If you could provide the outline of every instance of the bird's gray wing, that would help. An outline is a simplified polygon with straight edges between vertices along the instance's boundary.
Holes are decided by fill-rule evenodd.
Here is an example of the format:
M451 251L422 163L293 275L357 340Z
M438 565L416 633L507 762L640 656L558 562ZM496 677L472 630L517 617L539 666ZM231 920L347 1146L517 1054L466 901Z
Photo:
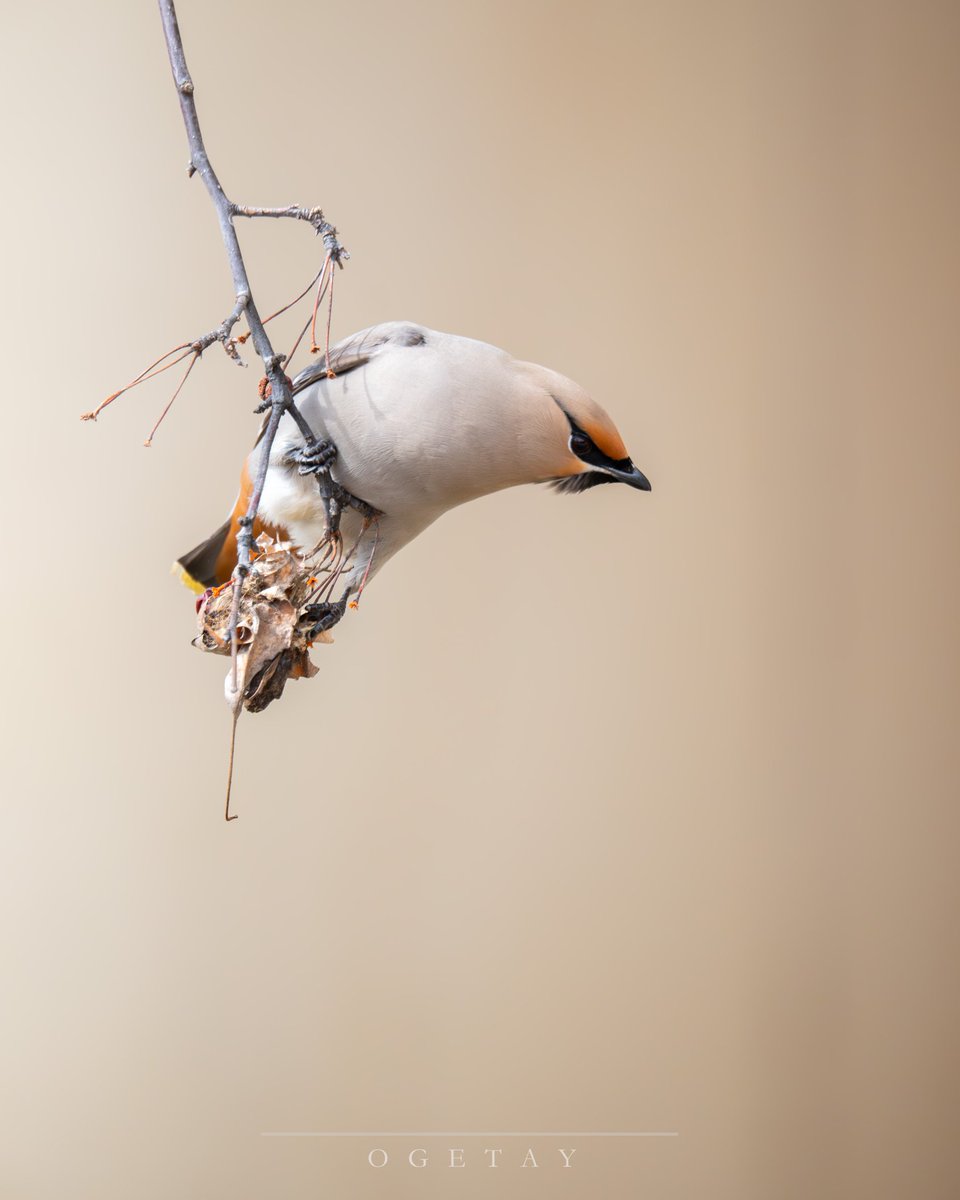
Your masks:
M425 345L429 331L413 322L398 321L380 324L355 333L335 344L329 351L329 365L336 378L362 366L388 347L414 347ZM327 357L324 353L316 359L292 379L292 390L294 397L314 383L329 377ZM269 423L268 411L261 424L255 444L259 444Z
M328 371L332 371L335 376L340 376L365 364L387 347L413 347L425 344L428 330L409 322L391 322L374 326L352 335L330 348L328 361L327 355L321 355L295 377L292 384L294 395L321 379L328 377Z

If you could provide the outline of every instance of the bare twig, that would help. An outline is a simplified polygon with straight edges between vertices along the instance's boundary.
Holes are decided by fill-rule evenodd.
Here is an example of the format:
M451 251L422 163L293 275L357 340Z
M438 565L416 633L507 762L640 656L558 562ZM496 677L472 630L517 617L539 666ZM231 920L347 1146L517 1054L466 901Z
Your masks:
M191 342L179 345L163 355L132 380L129 384L113 393L100 403L94 410L81 414L81 420L87 421L96 419L103 410L127 391L145 382L182 361L191 353L198 357L214 342L221 342L227 355L239 365L245 367L237 349L238 342L243 342L243 338L235 339L231 336L233 328L243 314L244 306L238 301L233 311L219 326ZM180 357L162 367L160 365L166 359L183 350ZM145 444L149 446L149 439Z
M328 278L326 271L330 258L326 256L319 278L310 324L311 340L310 350L311 354L318 353L320 348L316 341L316 323L320 304L333 272Z
M356 597L351 603L352 609L357 609L367 582L368 578L380 540L380 529L379 520L375 518L375 537L374 544L369 557L358 589ZM369 521L364 522L364 531L369 526Z
M284 207L265 208L230 204L233 215L254 218L262 217L269 218L290 218L302 220L312 224L318 233L327 224L320 208L305 208L296 204Z
M301 301L314 286L322 276L328 261L325 257L319 271L315 274L310 282L293 300L263 319L263 324L266 325L277 317L284 314ZM242 344L248 339L249 333L236 339ZM287 361L291 361L293 354L287 355Z
M232 718L228 762L228 778L225 798L224 817L227 822L237 819L237 814L230 814L230 806L234 768L237 723L242 709L238 704L233 711Z
M234 283L236 302L224 340L241 314L245 316L255 348L263 362L270 413L264 434L252 494L237 538L238 560L234 575L234 590L230 632L233 661L232 679L234 692L237 686L237 617L243 580L249 572L253 546L253 529L263 490L274 440L283 414L289 411L309 445L317 440L294 403L291 383L283 369L285 358L274 351L254 299L234 224L234 217L292 218L310 223L322 238L329 258L340 267L347 253L338 241L336 229L326 221L321 210L293 205L282 208L256 208L237 205L228 199L211 164L205 148L194 98L194 86L187 67L173 0L158 0L168 54L177 90L190 151L190 174L199 174L215 208Z
M101 412L127 391L173 367L184 360L192 352L187 344L183 344L166 353L132 380L129 384L106 397L95 409L81 414L81 421L95 421ZM184 351L179 357L162 366L158 365L180 351Z
M144 442L144 446L150 447L154 437L160 425L167 415L186 383L193 368L200 356L200 352L195 352L192 357L182 378L173 395L163 410Z
M331 369L330 360L330 343L333 309L333 304L335 273L331 270L330 279L327 319L325 333L325 350L326 372L328 378L334 378L335 372Z
M323 212L320 208L306 208L295 205L279 208L266 208L245 206L231 204L232 215L250 218L291 218L305 221L311 224L317 233L323 240L325 248L335 264L342 268L345 260L349 259L349 253L339 242L336 228L325 219Z

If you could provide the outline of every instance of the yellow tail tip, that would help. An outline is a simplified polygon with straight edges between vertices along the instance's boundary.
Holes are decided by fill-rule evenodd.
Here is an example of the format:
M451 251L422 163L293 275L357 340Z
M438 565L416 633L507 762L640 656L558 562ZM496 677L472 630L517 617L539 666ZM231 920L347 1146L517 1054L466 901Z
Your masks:
M183 585L196 594L203 593L206 589L205 585L197 580L184 568L180 562L175 562L171 568L171 573L175 575Z

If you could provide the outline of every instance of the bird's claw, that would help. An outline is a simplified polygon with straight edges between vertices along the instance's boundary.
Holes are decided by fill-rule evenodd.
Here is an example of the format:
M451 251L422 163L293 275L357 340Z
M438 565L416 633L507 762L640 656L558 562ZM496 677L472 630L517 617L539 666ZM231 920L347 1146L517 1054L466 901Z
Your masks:
M339 622L346 610L347 600L346 596L337 602L326 601L307 605L302 610L300 620L305 620L311 623L304 632L308 642L313 640L322 633L326 632Z
M343 510L348 507L353 508L366 520L371 520L381 515L380 511L364 501L354 496L332 477L330 468L338 454L337 446L330 440L325 439L308 444L293 452L291 457L301 476L313 474L316 478L325 515L328 533L332 536L337 535Z
M338 453L336 445L332 442L325 439L306 445L293 454L300 475L328 473L330 464L334 461Z

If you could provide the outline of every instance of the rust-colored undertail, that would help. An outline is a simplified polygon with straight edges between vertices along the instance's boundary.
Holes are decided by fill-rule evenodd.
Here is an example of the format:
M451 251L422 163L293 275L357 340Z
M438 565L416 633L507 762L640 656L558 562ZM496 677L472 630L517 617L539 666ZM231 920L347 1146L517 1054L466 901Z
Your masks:
M230 579L237 561L237 537L240 527L239 521L246 513L252 491L252 483L246 462L241 473L240 490L231 515L214 533L178 559L174 567L183 583L197 593L225 583ZM277 539L286 540L286 531L261 521L259 517L255 521L253 533L255 539L264 532Z

